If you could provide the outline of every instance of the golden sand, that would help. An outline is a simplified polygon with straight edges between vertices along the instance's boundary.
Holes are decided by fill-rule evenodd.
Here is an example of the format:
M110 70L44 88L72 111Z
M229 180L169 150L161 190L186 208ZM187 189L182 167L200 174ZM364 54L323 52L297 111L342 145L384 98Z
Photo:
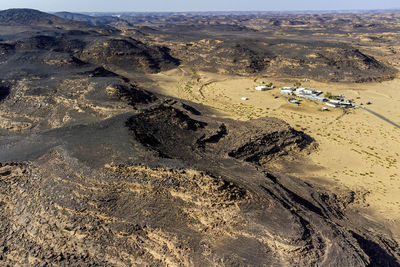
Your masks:
M203 104L220 111L220 116L244 120L266 116L279 117L296 129L301 130L315 138L319 145L317 150L303 160L312 168L293 169L291 174L312 183L322 184L332 190L339 188L358 192L362 198L357 201L359 207L369 219L387 225L392 231L394 236L400 236L400 176L399 167L400 155L400 129L363 109L350 109L345 113L340 109L330 108L330 111L321 111L323 103L306 100L299 106L289 104L286 97L280 94L279 87L292 85L298 80L304 86L352 99L356 105L360 104L400 125L400 79L379 83L357 84L326 83L285 78L277 79L265 77L241 77L220 75L181 68L166 72L152 75L153 85L146 89ZM278 88L268 91L261 92L254 89L260 81L271 82ZM240 100L243 97L249 97L247 101ZM370 101L372 105L365 105Z

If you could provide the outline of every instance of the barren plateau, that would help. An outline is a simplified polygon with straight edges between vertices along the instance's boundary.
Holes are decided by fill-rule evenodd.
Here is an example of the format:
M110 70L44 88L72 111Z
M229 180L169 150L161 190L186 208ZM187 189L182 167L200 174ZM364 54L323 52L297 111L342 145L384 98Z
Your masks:
M26 9L13 9L0 12L0 265L9 266L399 266L400 262L400 143L399 41L400 12L384 12L308 14L143 13L99 14L47 13ZM323 104L304 99L299 106L290 104L277 88L294 85L312 88L351 99L360 108L320 110ZM275 89L261 92L253 89L262 82L275 84Z

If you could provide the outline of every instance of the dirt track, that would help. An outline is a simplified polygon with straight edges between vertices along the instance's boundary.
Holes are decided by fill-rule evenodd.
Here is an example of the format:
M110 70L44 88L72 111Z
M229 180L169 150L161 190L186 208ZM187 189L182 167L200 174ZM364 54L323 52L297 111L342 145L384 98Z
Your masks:
M341 189L333 192L292 176L289 171L316 149L318 145L314 138L279 119L269 117L240 121L224 118L211 108L177 98L160 95L143 89L155 77L149 73L169 70L180 64L189 65L194 54L211 44L210 56L201 59L196 63L206 68L215 51L222 59L232 55L236 59L229 68L245 66L242 70L247 74L266 70L260 60L269 50L247 41L232 47L220 42L196 40L198 47L189 44L186 53L179 54L181 46L175 43L168 49L158 44L170 45L170 32L183 27L174 25L151 30L161 35L137 34L138 40L128 37L129 28L120 31L61 20L50 15L27 10L0 12L1 56L2 91L8 91L0 106L0 265L115 266L147 265L198 266L209 265L238 266L287 265L300 266L318 265L351 266L397 266L400 260L399 246L386 228L358 212L354 205L362 198L358 192ZM347 66L337 77L362 69L360 80L371 74L376 79L390 79L394 69L368 55L344 45L346 52L335 66ZM232 31L258 35L260 31L247 27L227 26L193 26L203 28L197 37ZM202 80L192 67L190 80L176 91L186 90L196 101L197 93L190 90ZM179 43L187 43L192 27L184 27ZM323 53L337 52L333 44L321 43ZM333 66L324 66L325 71L315 76L324 79ZM284 40L284 50L271 50L279 54L292 44L292 40ZM289 166L286 170L279 170L278 164ZM59 28L43 23L49 20ZM10 35L10 26L16 31ZM203 97L210 93L202 90ZM297 63L289 58L285 62Z

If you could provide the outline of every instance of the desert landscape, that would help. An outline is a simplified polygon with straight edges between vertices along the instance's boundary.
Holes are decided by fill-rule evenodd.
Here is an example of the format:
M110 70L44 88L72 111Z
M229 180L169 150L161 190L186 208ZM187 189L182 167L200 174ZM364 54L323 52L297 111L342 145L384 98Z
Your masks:
M400 266L400 76L400 11L295 13L251 12L121 13L49 13L28 9L0 10L0 265L19 266ZM324 102L281 93L282 87L311 88L322 91L321 95L347 99L354 105L349 108L328 107ZM257 86L269 87L264 91L255 90Z
M312 183L320 183L331 190L336 191L340 188L356 192L362 199L358 208L369 214L369 218L378 221L392 229L394 238L400 236L399 228L400 210L398 163L400 153L399 136L400 109L398 104L400 100L399 90L400 80L395 77L386 81L370 82L366 83L344 79L336 82L329 82L330 78L319 79L318 74L303 73L302 80L282 72L260 73L246 77L221 73L202 71L203 67L194 65L152 75L152 79L157 85L151 84L147 89L164 94L186 99L212 107L222 113L217 116L228 117L241 120L248 120L267 116L279 118L287 122L296 129L304 132L315 138L319 148L307 158L298 163L298 167L278 166L279 172L285 172ZM369 28L353 32L350 37L346 30L350 26L344 23L334 38L330 33L331 42L336 40L342 44L346 43L367 52L372 56L398 69L400 45L393 41L397 34L386 32L378 37L380 40L377 44L371 35L379 30ZM313 88L337 95L343 95L352 100L358 105L369 102L374 103L367 108L391 120L389 122L362 109L346 110L332 110L328 112L321 112L319 103L305 100L301 106L293 106L287 102L287 98L281 95L278 88L292 85L299 82L302 87ZM305 16L290 16L303 22L300 29L295 25L289 25L281 32L267 32L275 38L292 34L291 40L314 39L319 29ZM271 82L277 87L264 93L254 90L260 81ZM364 19L384 20L385 16L396 16L396 14L380 14L380 16L365 15ZM209 46L217 41L211 39L203 39L195 46ZM329 18L335 22L349 15L340 15ZM250 23L252 28L264 32L264 25L256 26ZM318 66L303 63L306 68L318 69ZM241 100L242 96L249 97L248 101ZM300 37L305 31L308 35ZM297 72L298 68L291 66ZM209 56L205 53L203 58Z

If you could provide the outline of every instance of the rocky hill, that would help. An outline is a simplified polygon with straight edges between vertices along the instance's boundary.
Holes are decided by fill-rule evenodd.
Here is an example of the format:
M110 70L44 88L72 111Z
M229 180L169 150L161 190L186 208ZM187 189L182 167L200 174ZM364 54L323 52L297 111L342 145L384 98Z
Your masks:
M400 27L392 18L398 18L399 13L387 14L380 16L372 14L297 14L293 15L281 14L259 14L230 15L224 14L201 15L197 14L180 14L162 15L158 14L138 15L131 15L141 31L147 34L143 39L169 45L172 54L182 60L182 63L207 71L243 75L257 75L297 77L333 82L365 82L389 80L395 77L398 71L391 58L397 55L397 50L396 36L389 33L399 31ZM382 46L392 47L392 52L382 50Z
M48 61L47 68L51 65L76 64L80 64L91 63L103 66L110 69L117 69L131 72L148 73L154 73L173 68L179 65L180 61L169 54L169 48L150 45L131 38L124 37L116 35L112 36L93 31L71 30L70 31L50 32L36 34L26 37L25 33L21 38L13 37L14 40L0 43L0 51L2 51L0 58L4 64L1 71L7 76L10 76L20 68L25 69L32 65L32 74L41 70L33 66L37 63L40 67L40 61ZM60 58L58 64L55 58Z
M363 82L388 80L393 79L397 73L396 69L359 50L348 44L343 43L333 45L327 42L311 42L307 41L278 39L274 40L259 40L256 36L262 34L251 33L251 37L244 38L240 36L230 37L224 40L209 35L203 39L206 35L190 31L190 37L182 36L180 41L169 40L172 55L181 59L183 63L207 71L243 75L266 75L277 76L306 77L322 81L341 82ZM180 32L184 35L184 29Z
M86 24L73 21L62 18L46 13L37 10L29 9L9 9L7 10L0 11L0 25L13 26L21 25L28 26L35 26L58 27L62 26L66 28L71 27L83 27L87 26Z
M127 84L117 75L99 75L96 69L89 76L87 71L70 76L59 74L58 78L52 75L53 84L45 78L21 81L2 104L2 116L6 116L13 125L6 128L3 122L0 158L1 244L1 261L6 264L31 265L45 263L55 265L140 265L176 265L261 265L265 263L280 265L309 265L329 263L335 265L389 265L396 262L396 244L392 240L373 235L361 225L350 223L345 215L346 197L321 190L288 176L268 172L266 163L288 155L295 156L303 150L312 149L313 139L295 130L282 121L269 118L246 122L218 120L202 115L202 111L175 100L153 95ZM13 113L4 113L12 108Z
M134 70L141 70L145 72L157 72L173 68L179 65L179 60L173 57L169 53L169 49L165 47L151 47L139 41L132 38L106 38L95 40L88 44L81 52L79 56L82 60L88 61L97 64L110 66L113 68L120 68L131 71Z
M122 70L137 77L175 67L192 52L171 55L169 49L156 44L155 40L140 41L114 31L108 32L59 28L53 28L29 33L0 36L0 266L138 266L179 266L260 266L264 265L289 266L397 266L400 261L399 245L380 226L352 211L351 205L355 200L355 192L332 192L310 185L282 171L270 171L277 159L289 164L311 152L317 145L312 137L294 129L282 120L267 117L248 121L238 121L215 117L215 112L206 107L146 91L141 88L140 82L117 73ZM226 51L223 44L216 42L209 45L210 51L205 51L206 44L197 49L207 52L199 65L211 60L231 60L232 55L258 56L264 48L232 46ZM379 63L358 51L351 50L342 62L356 54L356 59L343 65L369 64L373 68L379 68ZM3 21L15 21L13 12L8 17L3 14ZM42 21L42 12L39 17L24 18L28 21ZM216 51L222 54L214 59L210 57Z
M58 12L53 14L57 16L66 19L76 21L84 22L94 26L112 26L124 24L124 26L131 26L128 22L124 20L117 17L111 16L91 16L77 13L65 12Z

